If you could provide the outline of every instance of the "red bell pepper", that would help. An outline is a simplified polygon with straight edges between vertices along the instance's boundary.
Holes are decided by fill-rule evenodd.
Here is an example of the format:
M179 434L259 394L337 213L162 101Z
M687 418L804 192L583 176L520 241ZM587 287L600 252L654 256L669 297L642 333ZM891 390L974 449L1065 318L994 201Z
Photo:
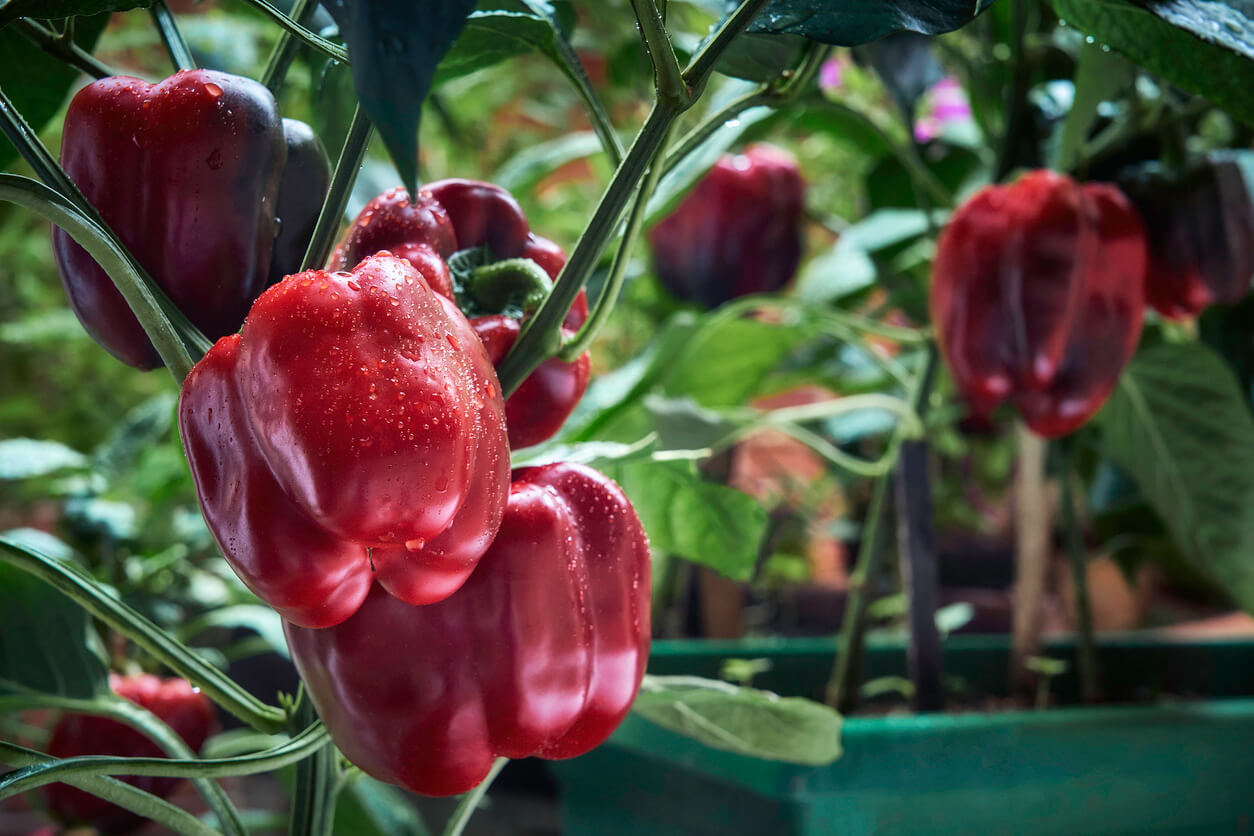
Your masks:
M340 750L367 774L424 795L450 795L467 791L484 779L496 756L562 758L580 755L603 741L621 722L636 695L645 669L649 644L650 557L646 536L630 502L609 478L578 464L554 464L515 472L508 507L497 539L462 588L441 603L415 607L375 589L351 619L323 631L285 625L289 648L316 708Z
M118 695L148 710L172 728L193 751L198 751L217 725L215 709L209 699L181 678L162 679L150 674L127 676L110 674L110 688ZM77 713L64 713L54 727L47 748L49 754L59 758L87 755L104 755L130 757L162 757L167 754L155 743L133 728L111 718ZM61 821L90 824L104 834L126 833L144 824L144 819L103 799L63 783L53 783L40 788L50 810ZM161 797L167 797L182 779L151 776L128 776L120 779L138 788Z
M1010 185L984 188L955 212L939 239L929 302L940 345L955 381L976 414L985 415L1004 399L1011 399L1032 431L1051 438L1077 429L1105 402L1137 346L1143 319L1147 246L1143 222L1120 191L1109 184L1077 184L1068 177L1043 170L1031 172Z
M1124 172L1119 178L1120 186L1144 218L1151 244L1146 301L1163 316L1173 319L1184 319L1196 316L1211 305L1237 302L1249 291L1254 272L1254 202L1251 198L1254 182L1247 181L1240 164L1228 155L1214 154L1178 174L1170 174L1154 163Z
M497 533L508 494L509 458L501 394L492 365L469 323L448 299L432 291L426 275L404 260L382 254L363 260L352 273L311 271L292 276L267 290L255 303L240 334L222 338L194 368L182 388L178 422L205 517L225 556L242 580L286 619L303 626L324 627L340 623L357 611L375 579L389 593L413 605L438 601L458 589Z
M329 187L331 172L329 160L320 142L310 126L303 122L284 118L283 125L287 153L277 196L276 208L279 226L275 240L267 285L276 283L286 276L299 271Z
M282 124L274 98L264 86L245 78L208 70L181 71L155 85L130 77L103 78L85 87L71 100L64 124L61 161L66 172L158 285L202 332L214 339L237 331L249 307L266 283L275 236L276 199L286 151ZM72 308L92 338L120 360L143 370L162 365L159 356L110 278L81 247L60 229L53 229L54 256Z
M766 145L751 145L741 154L723 156L672 213L649 232L655 269L663 286L679 299L713 308L740 296L777 291L785 287L795 274L801 258L805 185L794 157L783 150Z
M451 259L456 252L486 247L488 263L519 258L533 260L554 280L565 263L566 255L557 244L532 233L520 205L507 191L495 185L471 180L452 179L432 183L422 188L412 204L403 188L390 190L372 200L356 218L332 257L331 268L344 269L381 249L416 263ZM535 445L553 436L569 416L588 386L590 361L586 352L571 363L554 357L537 368L506 401L506 418L511 448ZM432 282L433 289L468 306L465 311L486 346L494 364L499 364L517 339L526 311L514 310L503 313L476 305L465 284L450 275L447 282ZM563 337L571 338L588 317L587 295L581 291L563 323Z

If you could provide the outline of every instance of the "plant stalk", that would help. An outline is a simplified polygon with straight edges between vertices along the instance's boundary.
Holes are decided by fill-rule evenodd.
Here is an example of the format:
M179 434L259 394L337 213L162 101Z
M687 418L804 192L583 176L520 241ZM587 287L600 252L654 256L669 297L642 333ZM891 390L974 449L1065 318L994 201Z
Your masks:
M179 30L173 15L170 11L164 0L152 0L150 8L150 14L155 25L176 69L180 71L195 69L197 65L190 49Z
M277 97L293 61L301 45L301 41L289 30L285 30L270 55L260 81L265 86ZM318 5L317 0L294 0L290 14L291 19L302 27L307 27Z
M1016 550L1016 578L1014 594L1013 635L1011 669L1011 692L1028 704L1036 691L1037 674L1028 667L1027 659L1040 655L1041 641L1041 611L1051 550L1051 517L1048 485L1045 472L1046 442L1020 423L1017 427L1019 450L1015 486Z
M1062 461L1060 476L1060 501L1063 526L1066 538L1068 560L1072 577L1077 639L1077 664L1082 702L1089 704L1096 702L1100 696L1100 673L1087 577L1088 557L1075 503L1070 456Z
M326 265L333 249L336 235L356 177L369 144L372 133L372 125L363 108L358 105L335 167L334 174L304 257L302 261L302 270L319 269Z

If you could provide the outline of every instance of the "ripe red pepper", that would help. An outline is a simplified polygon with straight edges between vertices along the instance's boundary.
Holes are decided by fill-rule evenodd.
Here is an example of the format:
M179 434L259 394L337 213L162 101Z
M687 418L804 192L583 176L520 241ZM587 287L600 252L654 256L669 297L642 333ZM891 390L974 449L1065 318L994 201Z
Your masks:
M198 750L217 726L215 710L209 699L181 678L162 679L150 674L124 676L110 674L110 687L116 694L148 710L168 725L194 750ZM167 753L140 732L118 721L105 717L65 712L54 728L48 744L48 753L59 758L83 755L105 755L131 757L163 757ZM144 819L109 802L66 784L54 783L41 788L50 811L60 820L91 825L104 834L126 833L144 824ZM151 776L128 776L120 779L138 788L161 797L167 797L182 779Z
M179 426L205 517L225 556L242 580L286 619L303 626L324 627L340 623L357 611L375 579L389 593L414 605L439 601L460 587L495 536L508 495L509 459L501 394L491 363L468 322L449 300L433 292L425 275L405 260L382 254L363 260L352 273L309 271L292 276L267 290L252 307L241 334L225 337L195 366L182 387Z
M1143 320L1147 245L1142 221L1119 190L1109 184L1077 184L1068 177L1043 170L1031 172L1010 185L986 187L955 212L940 237L933 269L931 312L941 348L955 380L976 414L985 415L1004 399L1011 399L1032 431L1049 438L1069 433L1087 421L1108 397L1137 344Z
M662 285L678 298L712 309L741 296L778 291L788 284L796 272L802 254L802 220L806 187L794 157L780 149L761 144L750 146L741 154L723 156L669 216L654 227L650 234L654 266Z
M451 178L422 187L414 204L400 187L376 197L359 214L332 257L332 267L340 270L381 249L417 263L451 259L457 252L487 247L487 263L519 258L531 259L554 280L566 262L566 254L554 243L532 233L521 208L509 192L492 184ZM569 416L588 386L590 359L586 353L571 363L554 357L537 368L506 401L506 419L511 447L516 449L540 443L554 435ZM472 289L449 274L447 283L431 282L436 291L467 306L465 310L495 365L503 359L519 336L526 310L499 311L476 303ZM587 295L581 291L563 323L563 337L571 338L588 317Z
M1235 303L1248 292L1254 272L1254 202L1250 199L1254 183L1246 183L1240 164L1229 156L1214 154L1175 176L1154 163L1122 173L1118 183L1144 219L1149 236L1150 257L1146 299L1157 312L1173 320L1194 317L1211 305Z
M277 200L277 212L279 227L275 240L267 285L276 283L286 276L299 271L329 187L331 172L329 161L321 143L308 124L300 121L284 118L283 128L286 145L286 160L279 186Z
M566 758L585 753L609 736L629 710L645 671L650 637L650 565L647 538L629 501L610 479L581 465L562 463L517 471L499 536L464 586L441 603L415 607L374 590L352 619L324 631L285 626L291 654L320 715L343 754L372 776L428 796L464 793L484 779L496 756Z
M286 152L282 125L275 100L264 86L245 78L208 70L181 71L155 85L128 76L99 79L81 90L71 101L64 125L61 162L67 173L170 299L207 337L216 338L236 331L267 279L275 235L276 197ZM124 363L146 370L161 365L159 356L107 274L64 231L53 229L54 255L72 308L92 338Z

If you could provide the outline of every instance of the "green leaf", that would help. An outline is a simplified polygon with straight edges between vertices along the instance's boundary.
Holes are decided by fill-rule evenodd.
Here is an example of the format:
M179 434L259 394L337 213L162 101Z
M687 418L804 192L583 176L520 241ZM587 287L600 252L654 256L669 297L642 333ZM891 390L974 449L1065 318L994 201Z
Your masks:
M169 439L174 422L177 395L167 392L155 396L134 407L114 428L108 437L92 454L98 470L107 475L116 476L132 470L141 455L155 446Z
M432 83L436 68L463 28L474 7L474 0L429 0L419 3L408 0L330 0L325 6L337 23L348 48L357 95L387 148L405 187L412 193L416 192L418 159L418 127L423 102Z
M757 758L823 767L841 757L841 716L830 707L802 698L782 698L773 693L695 677L664 677L647 675L632 709L636 713L655 723L713 748Z
M17 480L45 476L66 469L84 469L89 462L84 455L58 442L17 438L0 441L0 480Z
M336 806L333 832L363 836L426 836L430 833L418 811L408 797L398 788L381 782L364 774L360 774L351 780L343 794L339 796Z
M1249 96L1254 82L1254 0L1161 0L1143 5L1119 0L1052 0L1059 17L1100 42L1114 48L1149 71L1190 92L1215 102L1249 125L1254 123L1254 97Z
M759 82L767 82L775 79L784 71L798 63L806 44L804 38L788 35L770 35L746 33L733 41L716 66L717 71L736 78Z
M125 11L136 8L145 8L151 5L151 0L8 0L0 4L0 28L19 17L32 17L42 19L57 19Z
M890 208L877 210L844 231L831 249L808 262L798 278L795 293L802 298L817 303L829 304L865 290L876 281L878 273L873 254L917 240L929 231L928 216L923 210ZM933 212L933 222L938 228L944 225L946 215L942 212Z
M33 129L39 133L61 108L72 86L80 77L80 73L42 50L13 28L0 29L0 86ZM109 19L108 13L76 20L73 39L83 49L91 51ZM6 168L19 157L16 149L5 137L0 137L0 169ZM44 12L45 0L33 0L40 9L40 17L52 16ZM0 7L0 17L10 9L7 5Z
M751 575L757 558L758 546L765 531L766 513L754 499L731 488L702 481L691 462L642 462L600 463L598 468L622 487L639 515L655 551L677 555L709 567L732 579L747 580Z
M7 563L0 563L0 612L4 613L0 634L0 694L39 692L74 698L90 698L107 692L107 667L99 648L99 640L92 629L86 612L48 584Z
M1214 351L1197 344L1163 344L1141 352L1126 369L1114 394L1099 417L1105 454L1132 477L1157 513L1162 517L1180 549L1191 564L1247 611L1254 612L1254 491L1254 420L1232 373Z
M536 184L562 166L573 161L594 156L600 152L602 147L595 133L591 131L579 131L565 134L553 140L526 147L504 164L492 178L493 182L516 194L526 194L532 192Z
M896 31L906 30L926 34L938 34L962 27L991 4L992 0L850 0L773 0L750 26L749 31L797 35L828 44L843 46L854 46L876 40Z

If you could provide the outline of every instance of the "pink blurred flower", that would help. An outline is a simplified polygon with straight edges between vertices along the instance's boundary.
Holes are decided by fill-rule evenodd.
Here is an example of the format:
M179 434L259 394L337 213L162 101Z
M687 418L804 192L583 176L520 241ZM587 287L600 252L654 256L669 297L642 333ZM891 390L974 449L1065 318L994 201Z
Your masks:
M819 82L820 88L825 91L837 90L842 85L843 73L852 63L847 53L839 53L826 60L820 69Z
M956 78L950 76L940 80L925 94L924 101L925 113L915 121L914 135L917 142L923 143L933 140L941 134L946 124L971 120L971 109L966 93Z

